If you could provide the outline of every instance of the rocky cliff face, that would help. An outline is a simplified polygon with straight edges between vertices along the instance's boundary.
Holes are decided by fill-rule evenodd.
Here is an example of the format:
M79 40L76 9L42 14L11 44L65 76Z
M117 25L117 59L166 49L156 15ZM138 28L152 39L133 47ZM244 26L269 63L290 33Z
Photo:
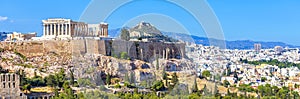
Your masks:
M112 57L106 56L101 56L103 55L99 56L97 60L98 68L98 69L102 71L106 74L109 74L113 76L118 77L122 79L124 78L125 74L134 74L135 79L138 83L139 82L148 78L149 79L153 78L153 77L154 72L150 70L154 69L152 65L143 61L137 60L133 61L127 60L117 59ZM131 73L132 72L134 73Z
M141 23L137 24L138 25L130 29L130 37L140 37L155 36L161 36L162 34L158 29L149 23L145 22L139 22Z

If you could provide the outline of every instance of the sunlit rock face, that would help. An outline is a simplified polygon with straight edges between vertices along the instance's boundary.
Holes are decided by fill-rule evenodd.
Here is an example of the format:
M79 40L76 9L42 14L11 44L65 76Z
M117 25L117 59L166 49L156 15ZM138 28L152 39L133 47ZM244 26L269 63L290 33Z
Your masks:
M162 34L158 29L149 23L145 22L141 22L139 23L134 27L130 29L130 37L141 37L156 36L161 36Z

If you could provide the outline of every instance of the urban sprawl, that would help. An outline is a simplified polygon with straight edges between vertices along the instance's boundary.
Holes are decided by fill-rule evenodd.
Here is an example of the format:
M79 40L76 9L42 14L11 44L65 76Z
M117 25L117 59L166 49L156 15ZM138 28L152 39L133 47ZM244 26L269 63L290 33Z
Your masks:
M254 44L252 49L245 50L233 49L221 49L216 46L205 46L171 38L164 35L150 23L142 22L131 28L121 28L119 37L110 37L108 31L108 23L102 22L98 24L87 24L83 22L77 22L70 19L56 18L43 20L43 36L37 37L37 32L29 33L7 32L1 32L0 57L1 57L0 64L0 99L47 99L51 98L58 99L81 99L116 98L129 99L134 98L138 99L143 98L147 99L172 98L194 99L203 98L229 99L233 98L246 99L252 98L281 99L299 98L300 74L300 60L298 48L289 48L282 46L276 46L272 49L262 49L261 44Z

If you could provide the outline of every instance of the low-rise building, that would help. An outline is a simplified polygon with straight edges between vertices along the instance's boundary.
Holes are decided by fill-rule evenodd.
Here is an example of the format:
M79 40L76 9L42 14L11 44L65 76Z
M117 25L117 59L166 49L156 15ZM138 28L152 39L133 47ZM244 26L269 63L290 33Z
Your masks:
M37 33L36 32L28 33L13 32L9 32L5 33L1 33L2 39L0 40L5 41L9 41L7 42L12 41L20 41L29 40L34 37L36 37Z
M20 85L19 87L20 81L20 76L16 74L10 73L3 73L1 74L0 75L0 99L51 99L49 98L53 97L53 93L36 92L28 93L23 93L20 89Z
M19 75L8 73L4 73L6 74L0 74L0 98L5 99L27 99L26 95L20 90L19 84L20 82Z

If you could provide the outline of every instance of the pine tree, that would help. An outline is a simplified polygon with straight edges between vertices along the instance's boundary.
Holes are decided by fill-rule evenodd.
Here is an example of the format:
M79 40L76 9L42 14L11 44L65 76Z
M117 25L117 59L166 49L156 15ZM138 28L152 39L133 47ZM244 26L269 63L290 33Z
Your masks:
M207 87L205 83L203 90L204 95L207 96L209 95L209 89L208 91Z
M157 55L156 58L156 70L159 70L159 61Z
M194 93L198 92L198 88L196 78L194 80L194 84L192 90L193 94Z
M227 68L227 74L225 75L230 76L231 72L231 68L229 68L231 67Z
M58 83L58 85L61 89L62 88L65 80L65 73L64 69L61 69L57 75L56 73L56 79Z
M163 79L166 80L167 80L167 75L165 69L166 68L163 68L162 75Z
M108 73L106 77L106 84L109 85L111 84L111 75Z
M218 89L217 83L214 83L214 93L212 93L216 96L219 94Z
M135 84L135 76L134 72L131 72L130 77L130 84Z
M70 81L71 85L74 85L75 81L73 72L70 68Z
M229 88L227 88L227 95L230 96L231 94L229 90Z
M124 82L130 83L129 82L129 78L128 73L125 73Z
M128 41L130 40L130 35L128 30L124 28L121 30L121 39Z

